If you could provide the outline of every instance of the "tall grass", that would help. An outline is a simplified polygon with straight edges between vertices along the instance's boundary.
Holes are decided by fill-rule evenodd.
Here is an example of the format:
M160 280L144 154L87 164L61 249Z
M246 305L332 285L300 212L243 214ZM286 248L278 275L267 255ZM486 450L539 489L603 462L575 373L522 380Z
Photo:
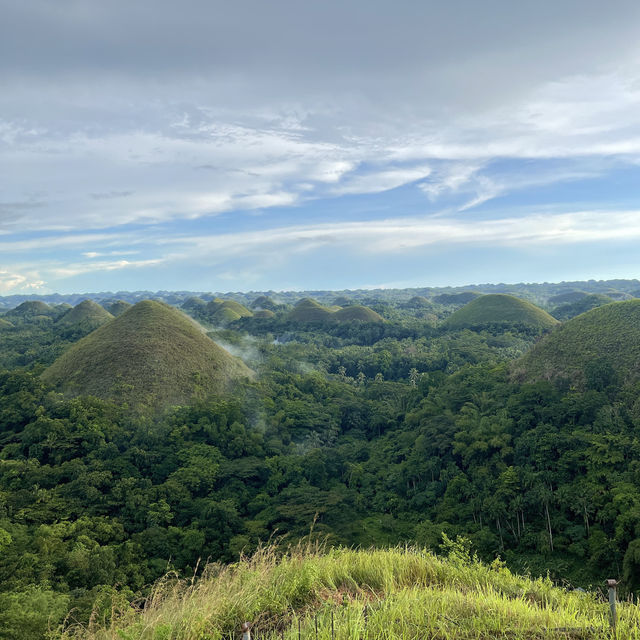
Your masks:
M412 548L361 551L307 546L279 555L269 547L231 566L208 565L200 577L183 581L169 575L157 584L149 598L138 609L127 606L114 610L109 622L95 618L88 627L70 626L62 634L63 640L227 640L237 637L241 623L249 620L260 639L297 640L424 640L572 638L619 638L640 640L640 616L636 605L620 604L617 636L610 634L607 605L593 594L568 592L553 586L548 579L530 579L514 575L498 562L488 566L455 550L447 560L423 550Z

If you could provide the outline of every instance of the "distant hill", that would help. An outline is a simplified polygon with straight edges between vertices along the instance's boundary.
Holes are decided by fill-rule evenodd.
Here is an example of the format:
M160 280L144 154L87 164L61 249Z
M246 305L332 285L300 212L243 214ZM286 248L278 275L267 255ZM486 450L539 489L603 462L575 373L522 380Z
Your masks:
M544 338L515 365L514 370L516 377L526 380L545 379L567 379L578 385L589 384L589 378L599 375L620 375L620 382L640 379L640 299L612 303L593 309L566 322Z
M341 309L335 312L332 319L337 322L376 322L374 323L384 322L384 318L370 308L362 305L353 305Z
M353 304L353 300L345 296L338 296L338 297L334 299L332 304L335 306L344 307L349 306Z
M268 309L259 309L254 312L253 317L266 319L275 317L276 314L272 311Z
M278 304L268 296L260 296L252 301L250 305L251 309L263 309L267 310L274 311L278 308Z
M234 300L227 300L216 298L208 303L205 310L195 314L199 317L213 324L224 325L244 317L250 317L254 314L248 308Z
M552 315L559 320L564 321L572 318L594 308L613 302L612 298L601 294L591 294L583 296L574 302L561 305L552 310Z
M429 308L433 306L431 302L427 298L423 296L414 296L406 302L401 305L402 307L411 309L420 309Z
M97 303L91 300L85 300L62 315L56 322L56 326L64 328L75 329L89 332L94 330L113 319L114 316Z
M122 315L93 332L72 346L41 375L45 381L70 394L87 394L137 405L144 404L156 407L188 403L197 395L210 395L224 392L232 381L253 376L251 370L207 337L196 323L176 309L162 303L151 301L142 301L129 309Z
M445 321L445 325L451 328L464 328L477 327L485 325L520 325L533 328L546 329L553 327L559 322L546 312L529 302L506 294L488 294L477 298L455 312Z
M105 306L106 310L115 317L117 317L123 313L133 305L130 303L123 300L117 300L110 303Z
M33 318L37 316L48 316L55 315L55 310L47 304L41 301L25 301L5 314L5 317L10 318L19 318L24 319Z
M555 306L574 303L580 300L589 295L587 292L578 290L576 291L569 291L565 292L552 296L548 300L548 304L551 306Z
M304 298L297 303L287 316L288 320L296 322L311 323L337 323L360 322L384 322L384 319L378 313L366 306L354 304L343 308L335 306L327 307L322 305L312 298Z
M470 291L452 294L443 293L445 294L436 295L433 299L433 301L439 304L452 305L463 305L470 302L482 294Z
M193 296L186 299L182 305L181 305L183 309L190 310L188 311L200 310L206 307L207 303L202 299L195 296Z
M304 298L298 302L295 306L289 313L287 319L298 322L330 322L333 311L322 305L312 298Z

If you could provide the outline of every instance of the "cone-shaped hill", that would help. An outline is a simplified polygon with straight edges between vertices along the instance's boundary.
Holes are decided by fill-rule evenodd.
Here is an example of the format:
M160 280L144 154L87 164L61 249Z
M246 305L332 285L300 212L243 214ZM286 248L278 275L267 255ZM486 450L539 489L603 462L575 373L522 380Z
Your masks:
M597 308L569 320L541 340L513 366L516 378L527 380L550 379L567 379L580 386L588 382L587 378L607 372L620 374L621 379L630 381L640 378L640 299L611 303Z
M297 302L295 306L289 313L287 317L290 320L296 322L325 322L330 321L333 312L319 303L315 300L311 298L304 298Z
M38 316L50 316L55 313L54 309L44 302L38 300L34 301L26 301L6 313L6 317L12 317L24 319L32 318Z
M384 322L384 318L370 308L362 305L354 305L337 310L333 315L333 320L339 322L380 322Z
M71 347L42 374L44 380L65 392L76 395L85 394L137 405L144 404L160 408L175 404L185 404L197 396L218 394L226 391L232 381L253 376L253 372L238 359L232 356L206 336L197 324L178 310L160 302L147 300L138 303L117 318L83 338Z
M91 300L85 300L80 303L65 313L56 321L56 325L62 328L76 329L88 332L93 331L113 319L114 316L97 303Z
M225 300L216 298L207 304L204 317L210 322L215 324L224 325L244 317L250 317L254 314L243 305L233 300Z
M123 300L115 300L105 306L106 310L115 317L119 316L132 306L132 304Z
M433 301L439 304L450 305L464 305L481 296L482 294L471 291L464 291L466 292L454 293L445 293L438 295L433 298Z
M255 299L249 306L253 309L264 309L272 311L276 310L278 306L277 303L267 296L262 295Z
M254 313L254 317L257 318L268 319L273 318L277 315L274 312L269 309L257 309Z
M291 310L287 316L288 320L296 322L315 323L323 323L328 322L337 323L360 322L384 322L384 318L368 307L360 305L354 305L343 308L335 307L327 307L322 305L312 298L304 298L297 303L293 310Z
M586 295L574 302L560 305L552 310L552 315L562 321L575 317L592 309L615 301L609 297L599 294Z
M182 304L182 308L187 310L192 311L200 310L205 308L207 304L204 300L198 297L190 297Z
M446 327L457 329L476 327L487 325L519 325L527 327L542 329L549 329L559 322L545 311L527 301L505 294L488 294L476 298L452 314L445 322Z

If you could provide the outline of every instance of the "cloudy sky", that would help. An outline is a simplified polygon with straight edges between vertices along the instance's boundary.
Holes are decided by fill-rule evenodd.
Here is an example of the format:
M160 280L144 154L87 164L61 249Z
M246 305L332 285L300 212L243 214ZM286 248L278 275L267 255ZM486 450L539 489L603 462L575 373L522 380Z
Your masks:
M475 283L640 277L640 5L634 1L395 0L233 0L99 0L0 0L0 293L180 289L213 291L420 286Z

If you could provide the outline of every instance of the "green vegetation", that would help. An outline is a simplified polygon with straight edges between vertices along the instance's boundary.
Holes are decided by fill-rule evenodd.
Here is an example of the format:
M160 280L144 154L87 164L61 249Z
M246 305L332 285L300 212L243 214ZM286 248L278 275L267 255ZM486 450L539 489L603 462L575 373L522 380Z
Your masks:
M269 319L275 317L275 313L272 311L268 309L258 309L254 312L253 316L256 318L265 318Z
M15 308L9 311L5 314L7 318L32 318L36 316L44 316L55 315L55 310L47 304L41 301L26 301Z
M112 302L105 307L108 312L115 317L117 317L123 313L132 306L131 303L121 300L117 300Z
M251 304L251 309L261 309L273 311L277 310L279 305L275 302L268 296L260 296L253 300Z
M439 304L464 305L472 301L482 294L468 290L463 292L450 294L446 293L440 294L434 297L433 301Z
M0 330L5 329L11 328L13 326L12 323L7 320L3 318L0 318Z
M516 374L529 380L542 379L562 380L588 388L600 389L636 381L639 377L638 363L640 359L640 300L634 300L612 303L596 308L570 320L548 335L515 366Z
M374 551L295 549L280 557L268 549L229 567L205 566L202 579L181 581L169 579L158 583L142 610L124 609L104 626L97 620L88 628L71 628L63 635L66 640L104 640L121 637L130 640L224 638L237 633L242 622L249 621L258 637L294 639L299 637L329 640L333 635L338 639L355 638L475 640L479 638L533 640L545 637L610 638L607 606L592 595L555 588L549 580L521 578L499 564L484 566L465 552L463 542L451 543L448 559L439 558L425 550L406 548ZM631 640L640 638L639 616L635 605L619 605L618 637Z
M304 298L295 305L294 309L289 312L288 317L290 321L305 323L309 322L316 323L322 323L330 321L332 312L329 308L323 306L315 300L310 298Z
M63 314L56 322L59 327L70 331L74 331L84 335L96 329L112 320L114 316L97 303L90 300L85 300Z
M567 320L592 309L613 302L612 298L601 294L592 294L590 295L584 295L577 300L569 303L560 305L553 310L553 316L560 320Z
M299 322L288 318L296 293L279 293L272 314L256 314L207 327L224 352L187 315L160 302L142 302L82 339L53 321L65 310L14 318L0 334L0 636L13 640L43 640L67 615L93 630L76 629L80 638L163 638L220 637L243 617L266 611L273 617L256 621L295 640L298 616L304 633L317 611L324 634L326 611L333 607L341 639L354 636L368 600L368 634L393 638L431 631L434 637L542 637L553 625L600 628L601 605L590 595L565 594L550 583L586 587L590 592L607 578L619 578L621 595L640 592L640 440L640 378L637 374L640 300L605 305L556 327L543 339L540 327L510 321L457 329L444 322L458 304L435 303L433 290L347 292L353 303L377 312L386 322ZM326 543L327 553L289 554L280 564L268 553L235 568L227 566L278 535L276 555L311 531ZM542 301L564 289L630 290L635 283L524 286ZM442 540L443 532L452 540L463 536L488 567L459 557L460 546ZM306 307L326 309L331 319L342 312L329 307L337 292L313 292L317 299ZM235 581L245 576L249 608L224 608L245 593ZM211 305L218 308L229 298L249 305L258 294L226 294ZM455 555L447 563L424 551L398 551L397 544ZM334 549L374 545L393 551L354 552ZM550 578L528 582L505 571L502 562L512 571ZM189 582L204 558L212 562L202 579ZM192 294L163 292L162 297L180 305ZM526 585L493 593L495 576L506 585ZM217 588L229 594L228 601L202 595ZM430 307L407 302L419 295L431 298ZM194 317L215 297L204 292ZM274 605L273 585L286 585ZM131 301L137 296L118 291L117 297ZM241 355L250 369L228 354ZM425 583L433 568L438 580ZM169 570L173 575L152 587Z
M518 325L543 330L553 327L558 321L546 312L527 301L506 294L491 294L476 298L452 314L446 321L447 326L451 328L470 328L495 325Z
M567 304L572 304L581 300L586 296L590 295L584 291L572 291L574 290L560 293L556 295L549 297L548 304L552 306L557 306Z
M151 301L144 301L137 304L116 319L90 334L69 349L44 372L43 379L63 391L74 395L85 394L107 399L115 399L136 405L165 406L187 402L197 394L204 395L222 393L233 380L252 375L248 368L209 339L196 324L178 311L166 305Z
M377 313L368 307L360 305L354 305L337 310L333 315L332 320L340 323L357 322L384 322L384 319Z
M384 318L378 313L366 306L354 304L343 308L336 306L327 307L310 298L304 298L297 303L293 310L288 313L287 320L299 323L327 323L331 322L340 323L364 322L371 323L379 323L384 322Z

